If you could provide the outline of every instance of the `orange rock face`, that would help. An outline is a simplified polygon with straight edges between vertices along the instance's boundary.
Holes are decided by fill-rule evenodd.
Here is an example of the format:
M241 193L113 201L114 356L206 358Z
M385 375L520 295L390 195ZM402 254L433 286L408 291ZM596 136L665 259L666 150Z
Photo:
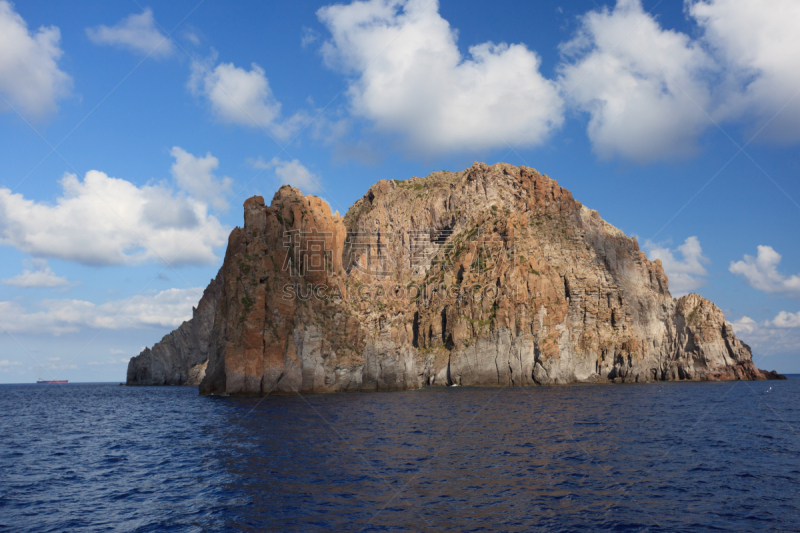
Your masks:
M577 201L555 181L530 168L477 163L461 173L440 172L402 182L381 180L341 218L321 199L284 185L267 207L260 196L244 202L244 227L232 231L221 273L222 287L210 336L207 369L199 390L204 394L254 394L411 389L425 386L566 384L575 382L728 379L763 379L770 376L754 368L749 348L736 338L717 306L695 294L673 300L660 261L650 262L635 242Z

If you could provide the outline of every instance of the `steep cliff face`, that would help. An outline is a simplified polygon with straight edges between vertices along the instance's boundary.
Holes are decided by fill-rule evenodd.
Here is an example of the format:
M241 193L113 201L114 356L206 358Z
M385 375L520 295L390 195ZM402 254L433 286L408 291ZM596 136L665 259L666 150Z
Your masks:
M217 306L222 290L222 270L209 284L196 308L193 309L193 317L167 335L151 349L146 347L139 355L130 359L127 373L127 385L199 385L205 375L208 358L209 335L213 325Z
M755 369L749 348L737 339L718 307L696 294L673 300L660 261L650 262L635 242L577 201L555 181L527 167L477 164L460 173L438 172L424 178L379 182L342 217L331 213L326 202L285 185L267 207L260 196L245 201L245 224L232 232L221 273L222 282L209 338L208 367L199 388L202 394L254 394L409 389L430 385L535 385L606 381L638 382L655 380L760 379L776 376Z

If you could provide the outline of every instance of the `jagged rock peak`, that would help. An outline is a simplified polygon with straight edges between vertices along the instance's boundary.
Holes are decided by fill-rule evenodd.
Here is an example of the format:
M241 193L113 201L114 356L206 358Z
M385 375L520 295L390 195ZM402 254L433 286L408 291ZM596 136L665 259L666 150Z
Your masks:
M204 394L255 394L407 389L452 385L542 385L584 382L641 382L657 380L760 379L776 376L755 369L749 347L737 339L718 308L695 293L673 300L661 261L649 261L636 242L579 202L557 182L532 168L476 163L462 172L436 172L424 178L378 181L341 217L319 198L284 185L268 207L260 196L245 201L244 227L232 231L221 274L221 288L208 341L208 366L199 390Z

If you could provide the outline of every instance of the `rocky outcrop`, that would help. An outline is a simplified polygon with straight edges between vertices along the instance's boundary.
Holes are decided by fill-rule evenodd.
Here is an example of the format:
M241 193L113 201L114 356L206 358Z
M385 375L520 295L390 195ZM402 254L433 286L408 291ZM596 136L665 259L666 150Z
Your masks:
M209 336L213 325L217 305L221 294L222 282L222 270L209 284L196 308L193 308L193 317L185 322L174 331L163 337L152 349L146 347L140 354L129 361L126 385L185 385L198 386L203 379L208 361Z
M661 263L649 261L636 242L576 200L555 181L528 167L476 164L461 173L440 172L406 181L380 181L342 217L320 199L284 185L268 207L260 196L245 201L244 226L230 233L208 347L208 366L199 388L202 394L255 394L409 389L449 385L544 385L583 382L641 382L659 380L763 379L777 376L755 369L749 347L737 339L718 307L695 293L673 300Z

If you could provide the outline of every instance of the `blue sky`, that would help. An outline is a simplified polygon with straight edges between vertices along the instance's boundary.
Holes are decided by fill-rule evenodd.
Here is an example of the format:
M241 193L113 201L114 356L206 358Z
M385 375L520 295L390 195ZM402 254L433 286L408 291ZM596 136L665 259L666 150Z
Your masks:
M405 179L443 169L459 171L478 161L529 165L552 177L665 264L673 294L696 291L720 305L740 337L753 346L758 367L800 373L800 257L797 224L800 219L800 95L800 7L793 1L708 0L683 2L515 2L388 0L339 4L309 1L229 4L213 1L59 3L34 0L16 4L0 2L0 382L22 382L57 376L75 381L124 381L127 360L184 320L221 264L228 232L242 220L241 203L256 193L269 199L283 182L321 196L342 213L378 179Z

